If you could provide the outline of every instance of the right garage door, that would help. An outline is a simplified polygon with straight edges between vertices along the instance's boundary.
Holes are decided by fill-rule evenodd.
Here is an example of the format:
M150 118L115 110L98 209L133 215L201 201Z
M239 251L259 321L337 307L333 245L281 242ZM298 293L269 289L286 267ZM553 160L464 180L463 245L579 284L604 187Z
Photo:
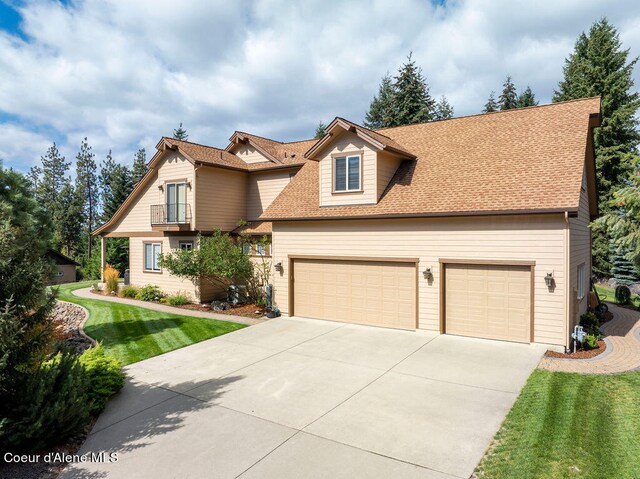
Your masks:
M531 266L452 264L445 264L445 333L450 334L530 343L531 331Z

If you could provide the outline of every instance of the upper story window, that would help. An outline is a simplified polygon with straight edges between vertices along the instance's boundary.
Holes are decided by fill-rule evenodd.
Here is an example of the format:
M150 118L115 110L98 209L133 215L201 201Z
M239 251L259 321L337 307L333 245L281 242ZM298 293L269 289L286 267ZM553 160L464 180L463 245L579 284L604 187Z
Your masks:
M186 219L186 183L181 182L179 183L170 183L166 184L166 214L167 222L172 223L184 223Z
M193 248L193 241L179 241L179 248L182 250L192 250Z
M349 155L351 156L334 157L334 175L334 192L338 192L361 191L361 155Z

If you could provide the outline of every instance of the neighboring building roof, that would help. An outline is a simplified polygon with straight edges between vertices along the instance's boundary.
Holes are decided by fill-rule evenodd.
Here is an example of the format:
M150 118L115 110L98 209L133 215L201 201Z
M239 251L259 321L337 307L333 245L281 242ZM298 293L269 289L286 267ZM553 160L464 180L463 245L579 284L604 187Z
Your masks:
M268 221L342 218L439 216L493 214L512 214L534 212L578 212L585 155L590 155L590 127L599 126L600 98L590 98L546 105L378 130L374 132L392 140L396 148L412 153L417 160L403 161L376 205L320 206L319 193L318 161L308 161L259 219ZM595 179L593 165L587 164L588 171ZM592 215L597 210L592 201ZM319 150L314 146L308 154Z
M79 263L57 251L50 249L48 249L44 256L49 258L59 265L70 265L79 266Z
M231 231L231 233L239 235L241 234L253 236L258 235L270 235L272 232L272 223L265 221L254 221L238 227Z

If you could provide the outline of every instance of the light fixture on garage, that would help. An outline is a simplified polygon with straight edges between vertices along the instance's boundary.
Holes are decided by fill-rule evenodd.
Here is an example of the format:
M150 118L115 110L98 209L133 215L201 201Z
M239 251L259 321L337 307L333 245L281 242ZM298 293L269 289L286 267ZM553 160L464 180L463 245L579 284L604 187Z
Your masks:
M274 267L276 271L281 272L279 273L283 272L283 267L282 262L277 262Z
M548 288L554 287L553 286L554 280L553 273L547 273L545 277L545 283Z
M428 269L427 267L423 273L424 278L428 280L432 278L433 277L431 268L429 266Z

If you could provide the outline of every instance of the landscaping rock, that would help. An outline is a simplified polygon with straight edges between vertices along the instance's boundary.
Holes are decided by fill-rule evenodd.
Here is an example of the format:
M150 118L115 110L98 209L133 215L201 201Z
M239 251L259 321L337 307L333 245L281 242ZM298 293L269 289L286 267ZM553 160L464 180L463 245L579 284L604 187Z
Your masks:
M228 302L224 301L213 301L211 304L211 308L215 311L222 311L230 309L230 305Z
M67 343L77 350L80 354L95 344L80 332L80 327L85 318L85 312L83 308L74 304L63 302L57 302L53 310L50 315L57 333L64 338Z

